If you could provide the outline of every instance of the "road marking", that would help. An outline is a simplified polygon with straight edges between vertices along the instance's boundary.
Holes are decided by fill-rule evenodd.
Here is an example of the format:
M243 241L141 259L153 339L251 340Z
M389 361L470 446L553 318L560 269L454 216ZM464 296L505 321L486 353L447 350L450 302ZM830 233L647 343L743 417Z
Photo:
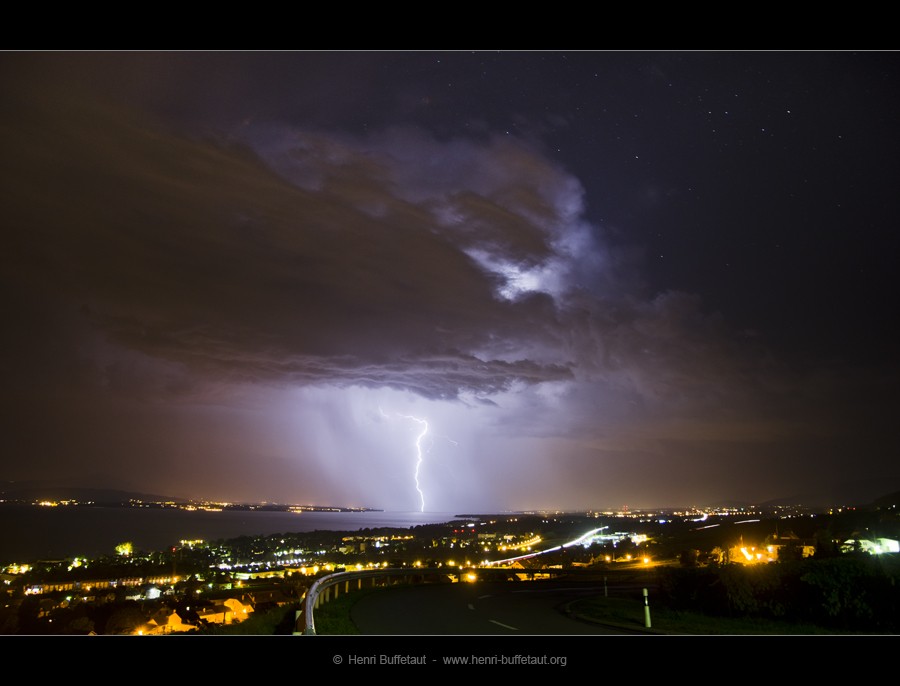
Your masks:
M515 631L519 630L515 627L510 626L502 623L496 620L488 620L491 622L505 628Z
M469 603L468 605L468 609L473 610L475 609L473 604Z

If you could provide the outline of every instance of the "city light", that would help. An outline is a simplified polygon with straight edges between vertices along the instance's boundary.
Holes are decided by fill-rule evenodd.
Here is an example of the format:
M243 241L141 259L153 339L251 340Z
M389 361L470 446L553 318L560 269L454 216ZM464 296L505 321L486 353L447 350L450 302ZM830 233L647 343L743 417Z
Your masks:
M593 527L579 534L577 529L560 527L569 517L543 514L541 521L515 526L516 518L497 519L490 527L488 520L448 522L443 530L413 531L360 530L355 533L338 531L333 543L319 537L307 541L284 534L249 539L243 551L218 541L208 545L197 539L183 540L181 548L167 549L166 554L176 553L181 576L145 574L83 581L19 582L22 596L66 597L89 603L111 598L113 593L130 601L164 601L176 598L215 598L217 592L252 588L263 579L295 580L309 589L313 577L346 571L395 574L389 568L449 567L445 574L453 581L471 584L484 579L488 573L479 574L475 568L508 568L506 574L525 581L556 576L558 570L613 571L607 564L625 570L640 566L648 570L685 561L644 545L653 543L649 530L641 531L638 523L649 521L635 516L637 530L609 531L609 526ZM786 546L805 557L816 552L809 539L800 539L782 529L782 535L770 534L763 543L752 542L729 545L722 541L715 549L696 551L692 564L696 566L734 564L759 565L778 561ZM833 542L847 552L881 555L900 551L897 540L872 537ZM186 624L149 624L142 626L143 636L197 630ZM247 610L239 608L200 616L213 623L235 622L247 616ZM116 564L129 571L154 555L132 549L132 556L118 555ZM94 566L90 560L80 557L58 562L61 570L80 574ZM9 565L3 569L5 588L16 582L12 574L28 569L23 565ZM521 551L518 555L495 560L473 558L495 550L499 558L504 549ZM204 559L209 569L185 571L192 549L196 560ZM313 548L305 562L287 558ZM455 556L442 563L438 558L453 546ZM688 514L681 519L686 531L693 531ZM413 584L429 579L428 575L412 575ZM525 553L524 543L540 543ZM194 582L185 588L180 585L184 579Z

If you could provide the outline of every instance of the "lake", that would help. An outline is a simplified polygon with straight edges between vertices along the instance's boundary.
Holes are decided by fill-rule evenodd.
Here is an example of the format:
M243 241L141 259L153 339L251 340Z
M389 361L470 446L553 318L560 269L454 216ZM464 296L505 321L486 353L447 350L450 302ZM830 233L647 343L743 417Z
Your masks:
M215 540L233 538L245 535L263 535L321 530L356 531L360 529L385 527L405 529L417 525L448 522L459 518L455 513L388 512L377 511L353 512L312 512L224 511L220 512L192 511L170 508L130 508L71 506L48 507L13 505L0 506L0 564L77 556L91 558L114 554L116 545L130 540L136 550L164 550L185 539Z

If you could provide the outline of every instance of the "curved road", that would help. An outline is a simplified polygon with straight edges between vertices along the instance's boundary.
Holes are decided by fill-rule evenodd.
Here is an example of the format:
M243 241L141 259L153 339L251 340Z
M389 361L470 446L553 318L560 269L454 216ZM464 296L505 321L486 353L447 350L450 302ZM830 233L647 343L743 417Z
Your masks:
M537 582L492 582L432 584L386 588L362 596L353 606L350 616L362 635L571 635L628 634L636 632L586 622L567 616L564 610L566 603L579 598L603 594L603 587L595 584L581 584L562 581L541 581Z

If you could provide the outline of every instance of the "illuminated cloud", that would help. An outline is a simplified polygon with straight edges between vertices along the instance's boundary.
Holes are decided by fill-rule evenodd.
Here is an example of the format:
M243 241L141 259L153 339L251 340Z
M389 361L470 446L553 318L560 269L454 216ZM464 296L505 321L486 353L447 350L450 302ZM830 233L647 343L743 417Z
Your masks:
M8 258L40 270L47 281L66 285L65 294L90 322L124 347L232 379L287 383L334 382L404 387L430 397L456 397L462 390L489 395L516 382L532 383L570 377L574 360L560 357L557 315L573 255L566 252L566 225L573 220L572 180L529 151L509 143L481 146L392 137L371 147L339 145L320 133L316 146L300 144L299 135L285 136L291 147L282 153L295 162L286 177L315 177L316 182L288 183L272 174L243 147L188 140L142 128L140 123L68 102L69 115L50 136L39 128L18 137L6 182L19 190L7 208L22 226L41 226L40 232L21 232ZM426 178L435 166L444 174L413 187L412 180ZM440 160L467 160L454 171ZM445 219L450 207L469 218ZM399 161L383 150L405 150ZM34 149L45 151L36 165ZM47 194L53 203L34 201ZM48 178L47 166L59 170Z
M740 336L731 311L712 312L707 296L673 288L651 289L640 237L592 220L584 185L574 170L584 156L561 157L533 137L490 124L486 115L462 131L396 113L428 114L434 99L400 93L377 124L357 126L350 91L334 85L368 67L358 57L314 55L304 65L333 64L324 83L298 69L298 82L330 98L308 97L305 91L260 97L256 85L276 57L218 55L216 71L187 55L133 55L116 61L97 56L8 55L1 64L5 92L0 115L0 201L6 228L0 266L9 330L3 341L5 413L13 426L8 453L28 458L7 464L8 472L122 476L178 494L313 501L330 504L418 507L409 481L410 433L379 424L377 409L429 419L429 427L460 442L423 467L422 484L438 507L589 506L638 494L649 504L676 482L683 497L767 492L769 475L787 471L795 484L847 475L843 452L877 442L864 429L884 419L879 400L897 374L790 364L759 338ZM753 478L728 486L736 464L753 467ZM541 135L576 119L546 115ZM375 103L381 94L360 78L361 92Z

